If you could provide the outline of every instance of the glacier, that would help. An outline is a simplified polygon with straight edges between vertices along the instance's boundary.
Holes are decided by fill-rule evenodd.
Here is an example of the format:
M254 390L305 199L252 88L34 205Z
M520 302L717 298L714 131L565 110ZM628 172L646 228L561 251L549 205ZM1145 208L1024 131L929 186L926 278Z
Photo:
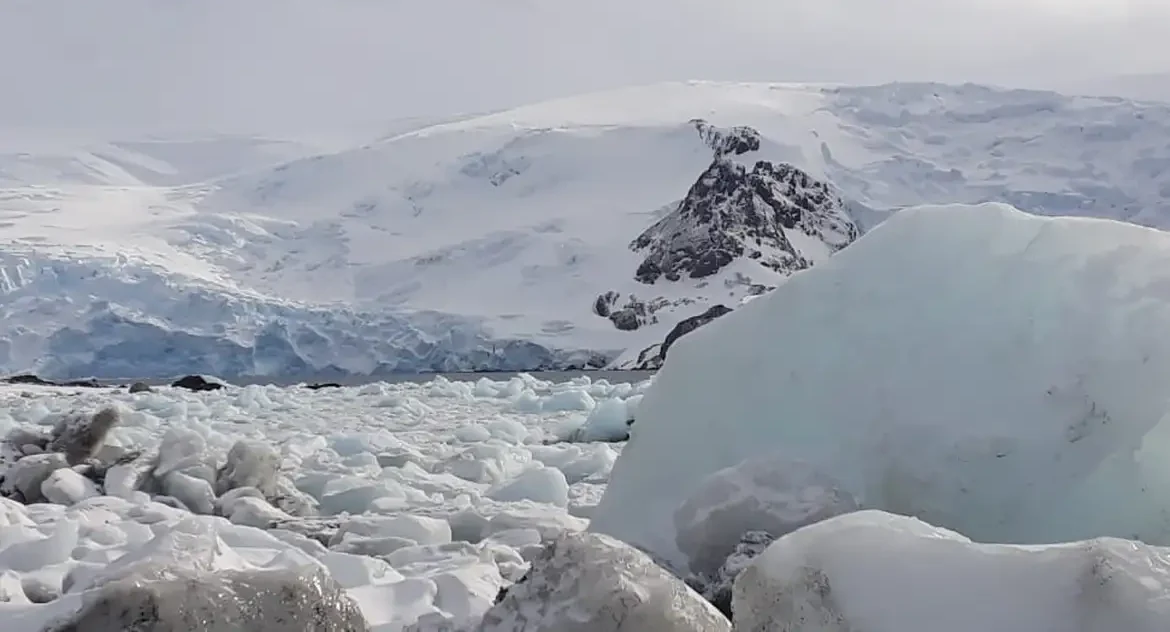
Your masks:
M160 377L204 371L230 378L427 371L655 366L679 324L705 322L782 283L793 266L769 272L745 253L712 276L655 279L637 272L655 248L631 248L681 210L697 180L712 167L712 148L738 130L750 130L757 142L738 159L748 166L765 160L792 182L808 179L864 233L903 207L923 204L1005 202L1034 214L1108 217L1160 228L1170 227L1170 192L1163 183L1170 167L1170 105L971 85L905 83L860 87L696 81L644 85L567 97L480 115L388 122L384 134L327 148L257 137L126 139L0 155L0 372L38 371L46 377ZM796 261L818 265L842 243L813 232L784 231ZM604 296L622 313L621 326L594 308ZM688 224L662 238L700 236L712 227Z
M260 295L198 282L146 263L125 258L55 259L28 253L24 257L0 255L0 322L5 323L8 336L0 341L0 368L31 370L46 378L92 377L114 379L204 374L232 377L314 378L351 375L385 375L394 373L532 370L536 368L601 367L607 358L597 353L558 350L519 339L493 339L473 320L440 313L371 312L327 306L309 307ZM78 301L78 286L91 299Z

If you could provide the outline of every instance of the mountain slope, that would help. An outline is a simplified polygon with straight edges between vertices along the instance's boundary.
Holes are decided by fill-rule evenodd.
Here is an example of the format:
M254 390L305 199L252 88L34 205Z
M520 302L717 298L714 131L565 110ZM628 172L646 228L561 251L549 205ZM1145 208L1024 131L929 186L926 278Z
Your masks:
M392 134L370 144L207 181L173 176L183 186L25 182L0 189L0 288L0 370L40 367L57 375L183 372L195 358L222 374L563 366L601 361L593 352L631 364L643 350L665 340L675 325L722 305L728 309L782 280L786 274L827 255L898 207L919 203L1005 201L1033 213L1110 216L1155 226L1170 226L1170 107L1111 99L1069 98L1054 93L931 84L848 87L690 82L653 85L562 99ZM721 264L715 274L694 276L701 260L675 243L683 235ZM619 328L607 314L645 304L635 328ZM695 200L696 189L717 193L728 182L722 205Z

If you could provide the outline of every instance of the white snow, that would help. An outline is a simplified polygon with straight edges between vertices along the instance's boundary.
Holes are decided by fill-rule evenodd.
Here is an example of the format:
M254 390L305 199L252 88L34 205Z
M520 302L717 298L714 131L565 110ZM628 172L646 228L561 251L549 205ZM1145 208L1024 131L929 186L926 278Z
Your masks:
M588 412L543 405L574 396L606 407L612 399L638 398L649 382L630 384L583 377L556 384L524 375L509 380L464 382L440 378L424 383L377 384L324 390L254 386L199 393L165 387L132 395L123 389L77 389L0 385L0 434L29 441L57 425L61 417L89 414L112 404L120 411L120 423L111 430L102 449L120 455L143 449L147 458L109 468L102 490L82 464L71 469L62 453L34 454L14 462L16 448L6 444L0 452L3 493L37 494L38 503L25 505L0 497L0 592L9 596L0 605L6 632L40 632L47 621L76 610L106 578L157 574L222 573L227 571L321 569L334 578L357 603L374 632L433 631L477 621L492 604L499 589L519 579L545 539L583 530L622 445L607 443L551 443L560 424L583 424ZM516 412L519 398L535 401L537 412ZM320 517L301 515L304 504L320 506Z
M855 205L859 220L872 225L894 208L921 203L1004 201L1036 213L1106 216L1167 227L1170 193L1164 184L1170 134L1170 106L966 85L914 84L831 88L809 85L690 82L648 85L548 101L491 114L398 125L378 140L325 150L266 138L104 139L104 145L21 151L0 161L0 372L34 368L45 375L280 375L432 369L528 369L587 361L591 351L611 357L661 342L674 323L720 301L733 307L746 297L735 266L713 279L644 285L632 279L640 257L628 243L677 202L712 159L689 120L699 116L718 126L750 125L761 131L763 147L746 157L787 161L835 184ZM626 333L590 311L595 296L609 290L641 297L694 301L663 312L659 323ZM53 167L60 153L81 152L92 169ZM753 281L773 284L783 279L753 272ZM819 244L802 244L814 259Z
M736 578L733 595L736 629L817 632L938 632L1052 632L1078 630L1089 632L1164 632L1170 613L1170 549L1110 538L1040 546L1018 546L974 543L962 535L910 518L874 511L864 511L840 516L802 529L775 542Z
M906 209L823 264L798 274L774 291L682 339L640 404L635 436L619 458L601 504L593 511L591 528L645 548L676 566L687 562L675 545L672 513L709 474L766 452L802 461L835 480L864 507L915 516L984 542L1047 543L1101 536L1136 537L1154 544L1170 544L1164 499L1170 497L1166 384L1170 373L1170 289L1170 234L1124 223L1095 219L1035 217L1000 204Z

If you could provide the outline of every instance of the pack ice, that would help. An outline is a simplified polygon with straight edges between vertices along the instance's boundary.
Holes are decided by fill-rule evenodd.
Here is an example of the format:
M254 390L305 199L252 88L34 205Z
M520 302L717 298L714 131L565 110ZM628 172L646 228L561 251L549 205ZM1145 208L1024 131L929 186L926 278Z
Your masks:
M797 275L778 289L681 340L640 404L636 430L612 472L610 484L593 515L591 528L637 545L679 570L690 562L680 548L675 512L686 504L691 522L696 510L687 496L715 472L761 456L801 463L803 477L814 471L862 507L916 517L982 542L1046 543L1114 536L1170 545L1170 468L1165 459L1169 429L1165 423L1170 361L1170 234L1108 220L1035 217L1002 204L920 208L903 211L829 260Z

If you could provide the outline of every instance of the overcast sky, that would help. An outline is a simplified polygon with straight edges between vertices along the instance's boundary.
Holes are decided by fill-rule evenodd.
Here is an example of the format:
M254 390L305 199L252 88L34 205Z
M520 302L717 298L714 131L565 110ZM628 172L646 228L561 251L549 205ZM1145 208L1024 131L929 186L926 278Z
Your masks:
M1170 72L1170 0L0 0L0 123L42 129L282 131L364 124L402 116L481 110L620 85L679 79L872 82L903 80L984 81L1038 88L1116 74Z

